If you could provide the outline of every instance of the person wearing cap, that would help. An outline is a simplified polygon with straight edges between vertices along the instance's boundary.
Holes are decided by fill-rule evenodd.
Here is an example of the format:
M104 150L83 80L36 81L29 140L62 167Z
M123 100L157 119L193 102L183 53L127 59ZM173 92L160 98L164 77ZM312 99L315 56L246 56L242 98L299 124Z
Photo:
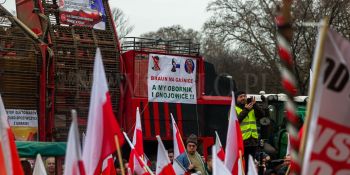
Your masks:
M196 135L192 134L187 138L186 143L186 151L177 157L176 160L185 168L187 172L194 173L200 175L207 175L207 173L205 169L205 166L200 154L197 152L198 140Z
M239 121L242 134L243 141L244 147L244 156L246 164L247 165L248 165L249 155L255 156L258 145L258 133L256 121L263 117L263 113L256 103L256 102L255 98L252 98L248 103L246 94L244 91L240 91L235 94L236 105L235 108L237 113L237 117ZM249 166L245 166L245 172L247 172L247 167Z

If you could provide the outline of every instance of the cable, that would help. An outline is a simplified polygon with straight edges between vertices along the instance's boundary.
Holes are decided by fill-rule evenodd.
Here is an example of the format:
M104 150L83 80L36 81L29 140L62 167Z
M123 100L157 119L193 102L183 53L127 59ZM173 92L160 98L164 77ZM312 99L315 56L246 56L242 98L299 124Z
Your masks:
M4 1L0 3L1 4L5 4L7 0L4 0Z

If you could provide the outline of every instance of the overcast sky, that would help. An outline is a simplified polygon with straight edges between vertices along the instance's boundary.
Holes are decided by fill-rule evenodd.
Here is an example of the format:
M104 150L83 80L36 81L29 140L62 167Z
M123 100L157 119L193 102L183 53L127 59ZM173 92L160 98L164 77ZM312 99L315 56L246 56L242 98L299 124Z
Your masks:
M130 23L135 26L133 33L130 34L130 36L138 36L143 33L151 31L155 31L161 27L164 27L178 24L182 26L186 29L191 28L196 30L200 30L203 24L210 15L206 11L207 4L211 1L209 0L110 0L110 7L119 7L129 17Z
M116 7L120 8L129 18L129 23L135 27L133 32L128 36L138 36L141 34L152 31L155 31L161 27L165 27L178 24L182 26L186 29L191 28L197 30L201 30L203 23L209 18L209 14L206 10L207 5L211 0L109 0L111 8ZM11 9L15 10L15 0L6 0L5 7ZM4 1L5 0L0 0L0 3Z

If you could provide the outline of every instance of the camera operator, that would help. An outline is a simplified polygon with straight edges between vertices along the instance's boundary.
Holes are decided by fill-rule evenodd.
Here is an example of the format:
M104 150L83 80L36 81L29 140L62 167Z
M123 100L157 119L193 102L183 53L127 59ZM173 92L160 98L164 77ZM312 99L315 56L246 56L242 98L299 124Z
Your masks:
M237 113L237 117L239 121L243 139L244 145L244 151L245 165L248 165L249 155L249 154L253 156L254 157L256 153L258 145L258 133L256 121L263 117L263 111L257 106L255 98L247 99L246 93L242 91L239 91L239 92L235 94L236 103L236 107L235 108ZM245 166L245 171L247 174L248 167L249 166Z

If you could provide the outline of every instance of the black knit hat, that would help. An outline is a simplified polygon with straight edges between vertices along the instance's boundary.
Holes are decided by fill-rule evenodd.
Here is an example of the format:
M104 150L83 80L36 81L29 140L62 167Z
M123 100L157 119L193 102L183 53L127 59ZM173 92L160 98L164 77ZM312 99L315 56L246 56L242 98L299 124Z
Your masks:
M239 92L235 93L235 99L237 102L237 99L240 95L245 94L247 93L243 91L237 91Z
M198 143L197 136L194 134L192 134L187 138L186 142L186 146L188 143L193 143L197 145Z

